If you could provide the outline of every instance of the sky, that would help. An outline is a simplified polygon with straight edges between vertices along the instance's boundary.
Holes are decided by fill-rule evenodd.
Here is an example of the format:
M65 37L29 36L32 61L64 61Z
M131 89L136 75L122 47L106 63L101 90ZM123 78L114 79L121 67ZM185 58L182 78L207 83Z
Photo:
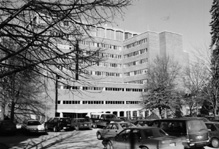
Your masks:
M130 31L141 33L148 31L148 30L157 32L168 31L176 33L181 34L183 38L183 49L189 53L192 54L199 49L205 49L209 47L211 40L211 36L210 34L211 28L209 25L211 21L211 16L210 11L212 4L213 0L133 0L132 5L124 9L124 14L123 18L115 22L119 28Z

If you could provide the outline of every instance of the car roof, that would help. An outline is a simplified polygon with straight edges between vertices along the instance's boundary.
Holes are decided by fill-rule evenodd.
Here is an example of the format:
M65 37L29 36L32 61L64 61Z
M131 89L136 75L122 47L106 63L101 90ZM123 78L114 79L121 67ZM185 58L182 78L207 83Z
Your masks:
M182 121L195 120L204 120L202 118L198 117L184 117L180 118L173 118L159 119L154 121L174 121L172 120L177 121Z
M211 121L209 121L204 123L208 124L219 124L219 122Z
M161 129L157 127L145 126L141 126L143 127L135 127L125 128L128 129L138 129L142 130L149 129Z
M80 119L89 119L87 118L72 118L77 120Z
M38 120L30 119L32 120L26 120L29 121L40 121Z

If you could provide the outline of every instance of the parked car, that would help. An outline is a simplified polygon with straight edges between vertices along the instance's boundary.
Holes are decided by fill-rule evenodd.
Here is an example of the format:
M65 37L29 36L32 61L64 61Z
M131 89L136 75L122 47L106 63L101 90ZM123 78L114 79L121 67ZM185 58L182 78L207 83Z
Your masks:
M115 136L124 129L127 128L131 127L135 127L135 125L129 122L112 122L110 123L105 127L104 128L97 131L96 133L97 139L101 140L108 137L113 137Z
M204 121L202 119L196 118L171 118L169 119L161 119L153 121L152 126L154 126L158 127L162 129L170 135L173 136L180 137L182 140L183 138L183 144L186 148L190 148L203 147L209 144L209 133Z
M91 119L93 123L94 126L98 128L102 128L106 126L112 121L123 121L115 115L110 113L91 113Z
M71 127L76 130L85 129L92 129L92 121L88 118L73 118L71 121Z
M210 144L209 144L210 146L215 148L219 148L219 122L207 122L205 123L209 131L210 135Z
M0 134L3 135L11 135L15 134L17 129L16 130L16 125L13 121L9 120L0 120Z
M104 139L102 142L103 146L107 149L131 149L129 148L136 149L184 149L184 147L182 144L182 140L179 138L173 136L169 136L166 132L159 128L155 127L135 127L133 128L127 128L122 131L114 137Z
M46 130L53 130L55 132L59 132L57 131L71 129L71 118L67 118L65 117L63 118L57 117L49 119L46 123L45 121L45 126Z
M25 124L23 124L21 129L26 133L40 133L45 134L46 132L44 125L44 124L41 123L37 120L28 120L23 123Z

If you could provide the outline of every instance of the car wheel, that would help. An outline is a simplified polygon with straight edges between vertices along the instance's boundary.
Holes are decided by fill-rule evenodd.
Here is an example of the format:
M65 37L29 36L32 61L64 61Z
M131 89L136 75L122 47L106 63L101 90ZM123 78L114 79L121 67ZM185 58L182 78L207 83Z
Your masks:
M211 146L214 148L218 148L219 146L219 140L217 138L213 138L211 141Z
M108 141L106 145L106 149L114 149L112 142Z
M98 131L97 135L97 139L100 140L102 139L102 137L100 133Z

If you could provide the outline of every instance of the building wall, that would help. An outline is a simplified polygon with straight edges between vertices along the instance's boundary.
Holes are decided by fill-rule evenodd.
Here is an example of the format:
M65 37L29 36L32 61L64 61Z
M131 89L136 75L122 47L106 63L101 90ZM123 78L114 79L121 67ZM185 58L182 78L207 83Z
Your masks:
M183 52L182 41L182 37L181 35L169 32L164 32L158 33L149 31L141 34L138 34L111 28L98 27L96 31L92 35L96 35L93 40L85 39L86 41L93 42L91 46L89 43L84 42L80 44L80 48L88 48L88 50L95 50L98 48L104 49L103 53L108 55L102 63L91 67L87 69L92 72L89 85L73 84L74 89L69 89L62 86L58 90L58 111L62 117L67 113L79 114L82 113L89 114L93 112L106 112L115 113L119 116L138 116L140 115L145 116L145 112L140 104L141 100L141 96L144 91L144 86L146 82L146 76L148 65L156 56L163 55L168 55L179 61L179 63L187 64L187 54ZM106 76L102 75L110 72L119 73L119 76ZM106 65L116 64L120 67L115 67L105 66Z

